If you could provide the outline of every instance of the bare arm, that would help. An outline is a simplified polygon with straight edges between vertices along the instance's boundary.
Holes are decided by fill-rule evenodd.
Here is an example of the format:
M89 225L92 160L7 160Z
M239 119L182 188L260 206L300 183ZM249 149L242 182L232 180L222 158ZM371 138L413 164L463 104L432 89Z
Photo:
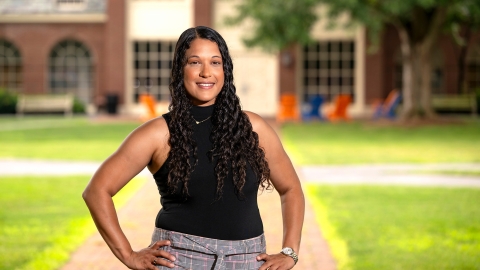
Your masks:
M107 244L118 259L131 269L156 269L152 263L156 257L165 257L172 261L174 257L166 252L157 250L160 246L168 244L165 240L160 243L156 243L151 247L142 250L137 252L133 251L129 242L121 229L113 202L112 197L132 179L136 175L148 165L149 169L153 171L158 169L165 160L169 150L167 141L168 139L168 129L164 120L160 118L151 121L139 127L128 136L116 152L109 157L99 168L93 176L83 193L83 197L89 209L93 219L100 233ZM171 267L174 265L169 262L164 260L156 260L160 264L164 264Z
M283 247L291 247L298 255L300 246L301 234L304 217L305 202L303 193L299 179L291 162L283 147L279 138L275 132L259 115L247 112L254 130L259 136L260 146L264 149L270 170L270 178L281 199L281 203L283 223ZM293 259L282 254L266 255L261 255L261 259L267 261L259 270L270 269L291 269L294 265Z

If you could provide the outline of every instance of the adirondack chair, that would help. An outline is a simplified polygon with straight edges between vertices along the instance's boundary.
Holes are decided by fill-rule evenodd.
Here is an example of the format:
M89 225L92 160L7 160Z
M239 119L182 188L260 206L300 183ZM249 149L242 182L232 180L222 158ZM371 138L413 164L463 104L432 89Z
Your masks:
M302 115L303 119L308 121L314 119L323 120L323 118L321 114L320 108L324 101L322 96L318 95L315 95L311 97L306 105Z
M141 120L145 122L156 117L157 117L156 106L156 102L155 98L151 95L146 93L142 94L140 94L139 99L140 103L144 105L146 109L146 113L145 114L141 116Z
M327 115L327 119L331 121L345 120L349 120L350 119L348 115L347 114L347 110L348 106L351 102L351 97L350 95L340 94L335 98L334 105L330 112Z
M401 96L398 90L394 89L388 95L384 102L378 102L374 104L374 110L373 119L386 118L392 119L395 118L395 111L401 99Z
M291 120L298 121L300 118L297 102L297 100L295 94L285 93L286 94L281 94L280 99L280 104L279 109L277 115L277 120L278 122L282 122L287 120Z

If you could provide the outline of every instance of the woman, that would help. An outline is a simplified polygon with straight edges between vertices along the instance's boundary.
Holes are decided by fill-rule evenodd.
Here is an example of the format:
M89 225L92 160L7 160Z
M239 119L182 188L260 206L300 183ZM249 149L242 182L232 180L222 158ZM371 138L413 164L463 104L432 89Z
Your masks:
M233 81L233 65L225 40L214 30L207 27L188 28L177 41L173 62L170 88L172 99L169 113L145 123L130 134L115 153L105 161L94 175L83 194L85 200L99 231L115 256L131 269L283 269L291 269L297 262L304 212L304 199L298 177L275 132L261 117L252 112L242 112ZM112 198L126 183L146 166L152 172L161 195L162 208L157 216L151 246L134 252L119 225ZM262 223L257 204L257 189L267 189L273 186L281 196L284 234L282 251L277 254L266 255Z

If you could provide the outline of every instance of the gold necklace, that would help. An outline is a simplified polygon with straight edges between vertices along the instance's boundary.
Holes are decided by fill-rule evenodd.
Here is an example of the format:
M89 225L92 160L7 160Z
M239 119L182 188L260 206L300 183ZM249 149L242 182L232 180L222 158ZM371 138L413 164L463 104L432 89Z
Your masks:
M197 125L206 121L212 117L210 116L205 119L201 121L198 121L192 116L193 119Z

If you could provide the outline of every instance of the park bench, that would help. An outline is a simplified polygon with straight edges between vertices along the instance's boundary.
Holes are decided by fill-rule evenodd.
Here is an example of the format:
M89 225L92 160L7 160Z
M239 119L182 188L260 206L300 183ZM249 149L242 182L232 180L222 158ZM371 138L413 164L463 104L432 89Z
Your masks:
M461 94L457 95L447 94L433 94L432 97L432 106L434 110L441 111L447 111L451 112L460 111L470 111L474 116L477 111L476 96L472 94Z
M18 116L21 116L26 113L44 113L63 112L67 116L71 116L73 107L74 98L72 94L32 94L30 95L24 94L19 95L16 110Z

